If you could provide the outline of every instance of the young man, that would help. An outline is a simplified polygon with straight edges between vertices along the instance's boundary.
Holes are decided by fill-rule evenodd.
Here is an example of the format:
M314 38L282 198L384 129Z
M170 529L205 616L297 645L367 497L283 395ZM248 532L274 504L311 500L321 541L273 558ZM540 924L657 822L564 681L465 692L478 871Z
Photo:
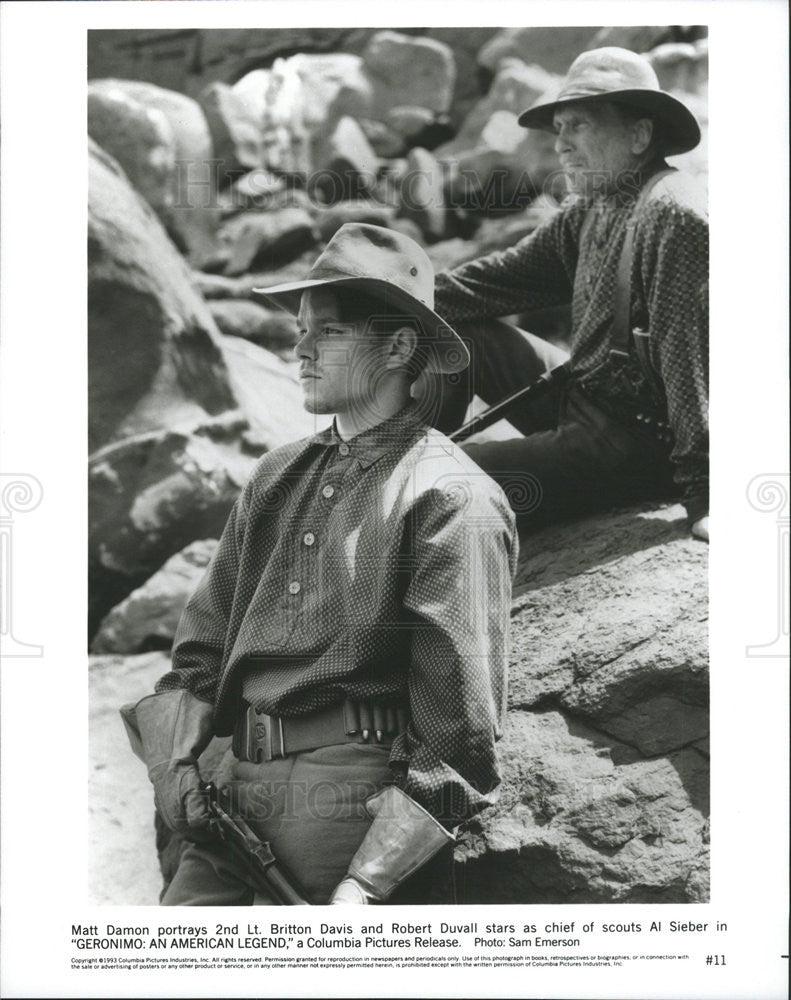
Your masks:
M442 434L425 426L410 395L411 384L425 364L444 374L462 370L469 358L460 339L433 311L433 269L423 250L403 235L374 226L350 224L340 228L303 282L262 290L263 295L298 315L300 375L308 411L336 416L331 428L265 455L235 504L208 572L184 611L174 643L172 669L135 711L159 811L170 828L195 842L206 838L207 816L196 760L213 735L234 734L234 749L225 762L225 784L232 802L314 904L383 902L426 860L452 840L449 830L494 800L500 778L495 747L504 713L511 583L517 552L513 516L499 487ZM254 896L243 871L213 842L188 845L163 904L249 904Z
M442 386L443 406L436 425L448 433L460 424L473 392L492 404L539 378L546 370L567 360L566 353L495 318L570 303L572 319L570 378L560 391L545 393L535 405L512 408L507 417L524 438L464 446L477 463L505 486L515 472L533 477L533 490L518 490L526 523L666 493L674 477L695 534L708 540L708 228L705 193L679 171L662 176L638 204L640 192L666 165L664 157L693 149L701 139L698 124L685 106L661 89L650 63L633 52L614 47L585 52L574 61L556 101L535 106L519 118L522 125L556 133L555 149L573 195L553 218L515 246L436 275L436 308L469 343L473 362L464 376ZM618 275L626 234L633 225L634 243L628 275ZM623 287L625 343L618 342L616 307L619 285Z

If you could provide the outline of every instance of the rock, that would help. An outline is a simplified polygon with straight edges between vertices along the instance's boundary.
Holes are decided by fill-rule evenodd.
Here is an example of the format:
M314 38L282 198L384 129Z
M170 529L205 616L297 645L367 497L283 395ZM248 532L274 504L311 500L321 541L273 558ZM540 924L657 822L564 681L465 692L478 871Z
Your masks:
M339 201L361 197L375 188L379 161L358 123L351 117L342 117L332 131L318 143L314 152L316 169L310 180L309 192L314 196L318 195L325 203L332 204Z
M611 26L603 27L591 37L589 44L582 46L582 50L613 46L624 48L640 53L644 53L665 42L674 40L674 29L670 26L662 25L660 26Z
M113 653L139 653L156 648L169 650L179 620L187 601L204 575L217 546L217 539L206 539L194 542L172 557L141 587L134 591L104 618L91 645L91 652L100 654Z
M399 106L386 111L385 122L402 138L402 143L412 147L421 147L431 150L448 141L455 135L455 131L447 114L434 112L426 108L410 106Z
M155 681L170 669L168 654L159 651L133 656L90 656L87 674L89 718L88 827L88 892L93 905L156 905L162 885L162 875L154 845L153 792L145 766L132 752L119 712L120 705L136 702L152 692Z
M194 289L199 292L202 297L207 300L234 298L237 290L237 279L215 274L208 274L199 270L191 273L191 283Z
M660 45L645 54L646 59L650 62L657 75L661 88L671 92L679 91L695 94L707 92L708 74L708 39L703 39L694 44L677 42L671 42Z
M174 199L168 215L167 227L192 262L198 262L211 252L214 244L214 234L219 217L215 202L217 183L212 140L206 118L199 104L184 94L135 80L109 79L91 82L91 86L98 92L121 92L144 109L159 112L167 119L173 135L176 160Z
M481 136L493 116L500 111L506 111L517 117L535 103L557 83L559 78L547 72L541 66L527 65L515 58L507 58L501 62L488 93L472 107L462 123L456 136L449 142L436 149L435 154L439 159L445 159L460 152L475 149L481 142Z
M446 174L446 202L454 209L486 214L521 211L548 186L554 191L553 181L561 180L554 148L554 135L520 128L516 115L502 109L494 113L487 123L475 148L443 159L448 168Z
M452 127L457 129L471 107L486 90L486 85L481 78L483 74L478 63L478 53L484 44L499 31L496 27L477 28L465 27L446 27L429 29L427 36L448 45L453 52L456 66L456 81L449 115ZM423 143L428 148L433 148Z
M199 100L211 133L219 185L238 177L240 173L262 167L263 155L261 136L262 123L250 113L247 105L234 89L221 82L215 82L207 86L200 94Z
M582 51L596 47L591 41L597 31L596 27L513 27L503 29L482 46L478 54L478 63L494 75L504 59L515 57L525 63L538 65L552 73L564 75L573 61Z
M456 75L456 69L452 49L435 39L412 37L393 31L379 31L370 39L363 53L364 68L373 85L372 117L382 117L388 109L401 105L413 105L439 112L446 112L450 109Z
M362 61L359 56L342 53L327 55L299 54L286 59L277 59L272 67L264 119L263 137L266 165L279 172L307 177L312 173L314 163L312 146L315 137L323 136L330 132L337 120L345 115L368 116L371 100L371 86L362 70Z
M89 165L88 318L89 446L91 450L128 435L188 421L197 422L237 406L219 345L219 335L204 304L191 285L189 271L151 209L132 189L121 170L93 148Z
M508 724L501 751L506 777L499 804L468 826L456 855L465 862L468 902L682 902L706 900L708 820L708 762L705 748L708 727L706 549L689 536L681 506L623 510L561 525L532 534L519 562L512 615L512 655Z
M383 122L371 118L361 117L356 120L377 157L392 158L402 156L406 150L406 144L403 136L399 132Z
M219 537L231 506L253 468L255 458L241 449L241 437L246 424L240 417L222 423L200 427L194 433L167 430L136 436L104 448L92 456L89 465L89 580L91 632L115 605L142 584L170 558L196 539Z
M417 148L410 151L407 157L407 169L401 180L399 192L400 198L400 215L416 223L428 241L435 242L439 240L446 234L446 209L444 199L444 180L442 167L431 153L424 149Z
M316 220L321 240L327 243L342 225L349 223L366 223L386 227L392 226L395 214L393 207L368 199L359 200L341 201L320 210Z
M244 212L231 218L224 223L218 234L218 241L230 251L224 272L230 276L239 275L270 263L284 263L315 245L318 237L311 218L302 208L291 207L269 212Z
M245 447L258 454L319 431L332 421L329 416L314 416L305 411L297 377L298 366L290 350L285 352L290 361L284 361L264 348L237 337L223 338L223 353L241 409L246 414L249 425L242 438ZM284 331L295 330L295 319L289 314L283 313L287 323L279 328ZM262 283L272 285L276 282L270 280ZM272 322L279 314L272 313Z
M235 95L244 105L250 118L256 123L259 129L262 127L266 108L266 97L271 78L270 70L259 68L246 73L233 84L231 88Z
M512 712L500 752L507 777L499 804L468 824L455 854L463 864L466 903L701 902L707 899L705 882L708 870L708 764L696 750L681 749L659 759L616 762L617 745L554 711Z
M285 181L264 168L258 168L245 174L230 185L225 192L221 204L224 216L230 216L246 210L266 211L282 207L285 197L288 193Z
M212 316L221 332L226 335L240 337L289 359L296 340L296 323L294 317L284 312L277 312L267 309L255 302L241 299L224 298L211 301L209 306Z
M93 81L88 83L88 129L90 137L119 164L132 185L167 225L169 211L175 199L176 159L175 139L168 120L161 111L145 107L122 90L107 81Z

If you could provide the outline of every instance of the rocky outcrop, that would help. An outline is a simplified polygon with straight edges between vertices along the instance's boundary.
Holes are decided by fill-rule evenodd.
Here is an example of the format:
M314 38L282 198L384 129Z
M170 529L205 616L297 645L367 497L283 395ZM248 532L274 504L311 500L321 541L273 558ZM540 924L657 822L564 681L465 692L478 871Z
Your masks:
M512 652L508 723L501 749L506 777L500 803L468 825L457 851L470 899L483 902L698 902L707 899L708 847L708 685L706 547L689 536L682 507L622 511L543 531L524 541L512 613Z
M189 270L148 205L132 190L122 170L108 157L93 146L89 166L88 267L89 350L89 446L91 450L128 435L189 422L200 421L234 407L236 403L215 326L203 302L190 285Z
M172 187L164 219L170 234L183 252L194 262L200 262L211 253L218 215L212 195L217 186L217 176L212 139L204 112L196 101L176 91L137 81L110 78L90 81L89 90L96 101L111 101L131 133L132 123L153 111L155 120L166 119L172 138L172 149L175 159ZM100 135L108 142L113 129L111 125L102 127ZM141 153L129 150L125 158L140 158ZM95 139L102 144L98 134Z
M157 648L170 649L178 622L187 601L205 573L217 545L216 539L195 541L171 558L141 587L131 593L104 618L91 645L91 652L98 654L120 652L135 653Z
M222 184L249 170L261 167L263 162L263 154L260 130L260 120L250 108L248 101L235 89L221 82L213 82L200 93L199 102L206 118L212 140L214 158L218 175L218 183Z

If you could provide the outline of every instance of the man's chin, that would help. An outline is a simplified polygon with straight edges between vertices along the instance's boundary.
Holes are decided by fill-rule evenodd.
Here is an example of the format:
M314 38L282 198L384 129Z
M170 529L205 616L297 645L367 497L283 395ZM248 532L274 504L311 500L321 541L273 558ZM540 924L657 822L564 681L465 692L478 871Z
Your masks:
M335 409L323 401L317 398L312 394L305 394L303 398L303 408L309 413L319 415L335 413Z

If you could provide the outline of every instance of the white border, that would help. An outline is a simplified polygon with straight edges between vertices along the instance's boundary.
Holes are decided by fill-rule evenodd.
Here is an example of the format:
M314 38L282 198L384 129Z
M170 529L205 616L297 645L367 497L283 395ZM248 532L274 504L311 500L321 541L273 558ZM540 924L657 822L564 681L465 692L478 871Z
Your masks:
M129 979L67 974L71 922L143 922L148 910L89 908L86 902L86 734L85 575L86 529L85 84L86 28L369 24L461 24L708 23L711 30L710 181L712 224L712 487L711 606L713 797L713 898L710 906L661 908L729 922L727 974L683 964L679 973L659 962L639 980L532 970L499 975L407 973L370 982L359 973L306 979L272 972L224 979L223 995L378 995L776 997L784 996L786 940L788 660L746 658L745 647L771 639L775 625L777 541L776 516L757 512L746 503L746 485L757 474L787 471L788 435L788 198L787 11L781 0L728 2L504 3L469 4L400 2L397 6L315 1L8 3L2 7L2 396L2 469L37 476L45 492L39 508L14 522L14 632L19 639L44 645L44 657L3 661L2 973L5 996L217 996L214 979L182 972ZM578 907L597 919L637 919L643 907ZM560 908L524 907L526 921L545 909L557 914Z

